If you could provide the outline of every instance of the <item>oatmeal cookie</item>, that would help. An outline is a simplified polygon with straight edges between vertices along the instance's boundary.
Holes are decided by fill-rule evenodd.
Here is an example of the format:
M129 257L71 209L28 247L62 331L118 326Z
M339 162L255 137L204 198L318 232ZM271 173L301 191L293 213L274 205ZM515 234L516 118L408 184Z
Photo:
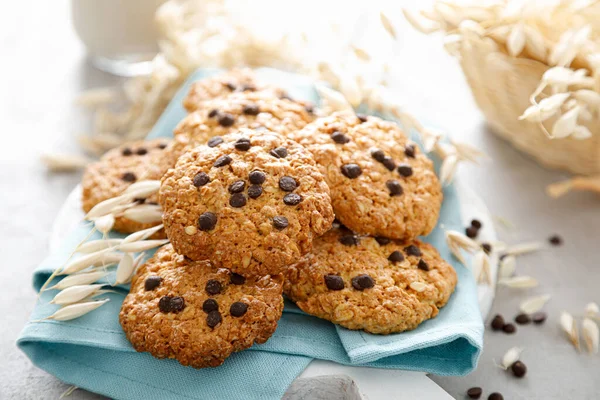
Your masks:
M297 263L288 267L284 275L284 293L307 313L354 330L362 330L376 334L386 334L414 329L422 322L436 316L440 308L446 304L456 285L457 279L455 270L442 259L434 247L418 240L406 241L359 236L346 229L333 229L315 240L313 251Z
M240 132L212 138L207 145L199 146L180 157L175 167L163 177L158 199L164 210L163 221L168 236L176 251L195 260L209 259L218 266L230 269L244 275L264 275L281 273L283 267L296 261L311 249L313 238L326 232L331 226L333 219L329 190L310 153L297 143L273 132L242 129Z
M142 180L159 180L169 168L174 166L179 154L186 147L182 145L174 146L171 140L163 138L146 141L141 140L128 143L113 149L104 154L99 161L91 164L85 170L82 181L82 208L86 212L92 209L96 204L119 195L133 183ZM154 226L160 223L141 223L117 216L113 230L125 233L131 233ZM157 195L153 195L144 201L149 204L157 203ZM164 237L164 232L160 231L155 237ZM177 140L181 142L184 138Z
M319 119L291 137L306 147L313 155L330 188L333 206L337 218L351 230L364 234L401 239L409 239L428 234L434 228L438 218L443 196L440 183L434 172L432 161L411 142L396 124L371 116L360 116L344 113L337 113L329 117Z
M226 98L212 100L205 102L205 107L190 114L179 123L174 132L175 136L186 136L197 145L206 144L208 140L215 136L220 136L230 133L236 132L241 128L266 129L286 136L302 128L315 118L301 105L286 99L279 99L268 94L257 92L234 93Z
M283 309L282 276L265 276L260 278L244 277L214 266L209 261L190 261L175 252L170 244L159 249L154 256L139 269L133 278L130 291L123 303L119 317L121 325L128 339L137 351L150 353L157 358L175 358L182 364L199 368L220 366L230 354L250 347L255 343L265 343L275 330Z

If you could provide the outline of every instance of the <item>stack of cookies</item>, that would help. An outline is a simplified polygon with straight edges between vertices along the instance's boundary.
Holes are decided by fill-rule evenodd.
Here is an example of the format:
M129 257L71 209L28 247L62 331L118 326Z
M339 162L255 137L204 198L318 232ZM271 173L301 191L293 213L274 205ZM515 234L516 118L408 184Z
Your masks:
M190 113L175 129L174 138L128 144L106 154L99 162L89 167L84 177L84 207L86 211L102 200L115 196L136 180L161 179L159 195L144 201L155 202L162 208L164 229L155 235L168 237L170 242L137 270L120 314L120 323L135 349L199 368L219 365L232 353L266 341L273 334L283 310L283 293L305 312L349 328L383 335L416 328L424 320L435 317L456 286L456 273L432 246L417 240L436 226L443 195L431 161L395 124L374 117L344 113L318 118L311 104L291 100L282 89L259 83L250 70L236 70L195 83L183 104ZM133 232L148 226L121 218L114 227L121 232Z

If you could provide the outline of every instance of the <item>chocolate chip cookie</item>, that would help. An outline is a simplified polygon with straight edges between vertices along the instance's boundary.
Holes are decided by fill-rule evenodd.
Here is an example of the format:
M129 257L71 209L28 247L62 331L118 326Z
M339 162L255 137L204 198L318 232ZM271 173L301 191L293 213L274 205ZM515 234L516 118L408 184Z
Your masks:
M362 330L376 334L386 334L414 329L422 322L436 316L440 308L446 304L456 285L457 279L455 270L442 259L434 247L418 240L406 241L359 236L346 229L333 229L314 241L314 250L297 263L288 267L285 272L284 293L305 312L354 330Z
M205 145L196 148L180 157L175 167L163 177L158 199L164 210L163 220L167 234L177 252L195 260L209 259L220 267L228 268L243 275L279 274L285 266L294 262L310 250L313 239L327 231L331 226L333 219L329 190L310 153L297 143L273 132L242 129L238 133L214 137Z
M245 277L214 266L209 261L190 261L175 252L170 244L159 249L152 258L140 267L133 278L130 291L123 303L119 317L121 325L128 339L137 351L148 352L159 358L176 358L181 364L199 368L220 366L230 354L250 347L255 343L264 343L275 331L283 309L282 276L266 276L258 278Z
M328 117L319 119L291 136L311 151L330 188L333 206L337 218L350 229L363 234L401 239L410 239L430 233L437 221L443 197L440 183L434 172L432 161L411 142L396 124L371 116L361 116L345 113L338 113Z
M269 130L286 136L302 128L314 119L312 114L306 111L305 107L295 102L285 99L280 99L268 93L260 92L243 92L233 94L227 97L204 102L204 107L190 114L180 122L174 132L175 136L186 136L197 145L206 143L215 136L222 136L229 133L237 132L240 128L263 129Z
M163 138L146 141L142 140L128 143L113 149L104 154L99 161L91 164L85 170L82 181L82 209L87 212L100 202L118 196L133 183L144 180L159 180L168 169L174 165L180 153L186 147L182 145L174 146L173 141ZM128 233L134 232L154 226L160 223L141 223L121 217L117 217L115 222L114 229L119 232ZM139 199L149 204L157 204L157 194L146 199ZM164 233L160 231L157 236L164 237ZM184 138L177 140L181 142Z

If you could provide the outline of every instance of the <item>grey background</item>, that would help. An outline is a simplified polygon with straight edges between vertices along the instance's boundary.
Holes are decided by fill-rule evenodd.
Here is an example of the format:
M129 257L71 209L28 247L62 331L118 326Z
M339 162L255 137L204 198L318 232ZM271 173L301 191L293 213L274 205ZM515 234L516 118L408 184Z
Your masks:
M501 238L511 243L546 238L554 232L565 238L564 246L518 259L518 273L536 276L542 282L539 288L523 291L500 288L492 313L501 313L510 318L516 314L520 302L529 295L549 293L553 296L547 307L549 319L545 325L520 327L515 335L487 332L485 338L485 350L477 370L468 377L431 377L454 397L463 398L467 388L476 385L484 387L486 395L493 391L501 391L507 399L591 399L600 397L600 355L577 354L560 332L557 322L561 309L580 314L587 301L600 302L599 234L600 230L600 197L590 194L573 194L554 201L544 194L545 186L568 175L544 169L488 132L455 60L445 54L439 37L426 37L398 24L403 36L397 50L403 61L396 66L397 76L393 86L408 108L447 130L455 137L476 145L488 153L493 160L479 166L463 165L459 174L486 202L492 213L507 218L517 226L513 231L499 230ZM117 79L87 66L83 49L71 29L67 0L50 2L32 1L13 2L0 15L0 190L0 233L2 266L0 270L0 316L0 399L57 399L68 387L32 365L15 346L15 341L36 301L29 279L35 267L45 256L52 222L64 199L81 178L78 174L49 175L38 161L39 153L54 151L78 151L73 135L85 129L87 121L71 103L80 90L117 83ZM499 361L506 350L514 345L526 348L522 358L529 368L526 379L517 380L495 366L493 360ZM80 390L71 395L71 399L90 399L99 397Z

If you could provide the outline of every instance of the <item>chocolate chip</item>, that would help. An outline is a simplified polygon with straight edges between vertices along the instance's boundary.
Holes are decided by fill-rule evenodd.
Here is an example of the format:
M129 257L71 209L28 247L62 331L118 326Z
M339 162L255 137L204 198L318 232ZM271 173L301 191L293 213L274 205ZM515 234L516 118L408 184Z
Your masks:
M299 195L294 193L290 193L286 195L285 195L283 199L284 203L287 205L295 205L299 204L303 200L302 196Z
M354 179L358 177L362 174L362 171L359 165L352 163L348 164L346 164L341 167L341 171L343 175L351 179Z
M514 376L520 378L524 377L527 371L527 367L524 363L520 361L516 361L511 365L511 369Z
M406 156L411 158L415 158L416 151L415 150L415 146L411 144L405 146L405 154Z
M242 91L256 91L256 86L251 84L243 84L241 88Z
M429 271L430 269L428 264L422 259L420 259L417 266L418 266L418 268L425 271Z
M234 284L235 285L242 285L245 283L246 279L245 277L241 275L236 273L232 273L230 277L230 283Z
M242 193L236 193L231 196L229 203L232 207L236 208L240 208L246 206L247 202L246 196Z
M501 315L497 314L498 315L495 315L491 322L491 326L492 330L497 331L502 330L505 324L505 320L504 319Z
M357 117L361 123L363 123L367 121L368 117L366 115L362 114L356 114Z
M527 324L528 324L531 322L531 318L527 314L521 313L522 314L518 314L515 318L515 322L522 325Z
M332 140L336 143L339 144L344 144L349 142L350 140L347 136L340 132L336 131L331 135Z
M133 154L132 150L129 148L124 148L122 151L122 155L125 156L129 156Z
M250 183L259 185L263 183L266 179L266 175L264 172L260 171L252 171L249 175L249 179Z
M219 124L223 127L228 127L232 126L235 122L235 120L234 116L228 113L224 113L219 115L217 120Z
M136 154L139 155L146 155L148 152L148 150L142 147L142 148L137 149Z
M339 242L342 244L346 246L351 246L358 245L360 241L360 238L356 235L351 234L349 235L344 235L339 238Z
M478 229L472 226L465 228L465 232L466 236L472 239L477 237L478 233Z
M420 257L422 254L422 253L419 248L415 245L410 245L406 247L405 246L404 250L407 255L412 256Z
M477 229L481 229L482 225L482 224L479 220L475 219L474 218L471 222L471 226Z
M171 312L178 312L182 311L185 307L185 302L183 298L184 297L177 296L171 298L170 303Z
M398 173L402 176L405 177L409 177L413 175L413 170L411 166L407 164L400 164L397 168Z
M504 400L503 395L498 392L493 392L488 396L488 400Z
M341 276L332 274L327 274L329 275L324 275L324 279L326 287L331 290L338 291L343 289L345 285L344 284L343 278Z
M547 314L545 312L541 311L537 312L535 312L531 317L534 324L540 324L544 323L547 318Z
M383 162L384 158L386 157L384 152L382 150L378 149L373 149L371 152L372 159L373 158L379 162Z
M207 313L218 310L218 304L216 300L212 299L208 299L203 302L202 307L203 311Z
M198 220L198 225L201 231L209 231L213 229L216 225L217 221L217 217L214 213L210 212L206 212L201 215L200 216Z
M236 85L230 82L226 82L228 83L225 83L225 85L229 90L234 91L237 89Z
M286 217L280 216L275 216L273 219L273 226L278 230L282 230L288 227L289 223Z
M206 319L207 325L211 328L213 328L219 324L222 320L221 314L218 310L214 310L214 311L209 312Z
M217 146L224 142L223 141L222 137L218 136L217 136L210 138L207 143L208 146L212 148Z
M558 235L553 235L548 239L549 243L553 245L554 246L560 246L563 242L562 238Z
M502 329L503 331L504 332L508 334L512 334L516 332L516 327L515 325L511 323L508 323L504 325Z
M487 243L482 243L482 245L481 246L485 253L489 255L492 251L492 247L491 244Z
M230 309L230 314L234 317L240 317L244 315L247 311L248 307L248 305L242 302L235 302L231 304Z
M160 143L157 147L162 150L164 150L167 146L167 144L165 143Z
M153 275L146 278L144 285L146 291L150 291L155 289L155 288L159 286L162 281L162 278L158 276L154 275Z
M130 182L135 182L137 179L136 175L134 173L130 172L125 172L121 177L123 181Z
M375 282L374 281L370 276L365 274L361 274L352 278L352 286L357 290L361 290L368 289L373 287Z
M171 312L171 301L172 297L170 296L164 296L159 300L158 307L159 305L159 310L164 313L168 313Z
M480 387L473 387L467 390L467 396L472 399L478 399L481 397L482 393L482 388Z
M243 112L244 114L249 115L255 116L259 114L260 113L260 109L258 105L254 104L244 105Z
M296 180L294 178L287 176L285 176L279 179L279 186L281 190L288 192L291 192L296 189L298 185L297 184Z
M222 167L227 165L231 163L232 160L230 156L226 155L225 155L218 158L213 165L215 167Z
M263 192L263 190L261 186L257 185L251 185L248 189L248 195L251 199L255 199L261 196Z
M218 115L219 111L216 109L211 110L208 114L208 117L211 118L213 118Z
M401 185L398 181L394 180L389 180L385 183L387 187L390 192L390 196L398 196L403 194L403 189Z
M284 147L278 147L274 149L272 149L269 154L277 158L285 158L288 154L288 152L286 148Z
M210 182L210 178L209 178L208 174L207 174L203 172L199 172L194 176L193 181L194 186L199 187L203 186Z
M245 181L241 180L240 180L233 182L228 188L228 190L231 194L243 192L243 191L245 188Z
M375 239L378 243L380 245L386 245L390 243L391 241L391 239L384 237L376 237Z
M396 164L392 158L388 156L385 156L383 159L382 163L389 171L393 171L396 167Z
M208 280L205 286L205 288L206 292L212 295L215 295L220 293L222 289L222 285L221 284L218 280L217 280L212 279Z
M234 146L237 150L242 151L247 151L249 150L251 146L250 139L246 138L241 138L237 140Z
M401 262L405 260L404 256L401 252L396 250L397 251L393 251L388 258L389 261L394 262Z

